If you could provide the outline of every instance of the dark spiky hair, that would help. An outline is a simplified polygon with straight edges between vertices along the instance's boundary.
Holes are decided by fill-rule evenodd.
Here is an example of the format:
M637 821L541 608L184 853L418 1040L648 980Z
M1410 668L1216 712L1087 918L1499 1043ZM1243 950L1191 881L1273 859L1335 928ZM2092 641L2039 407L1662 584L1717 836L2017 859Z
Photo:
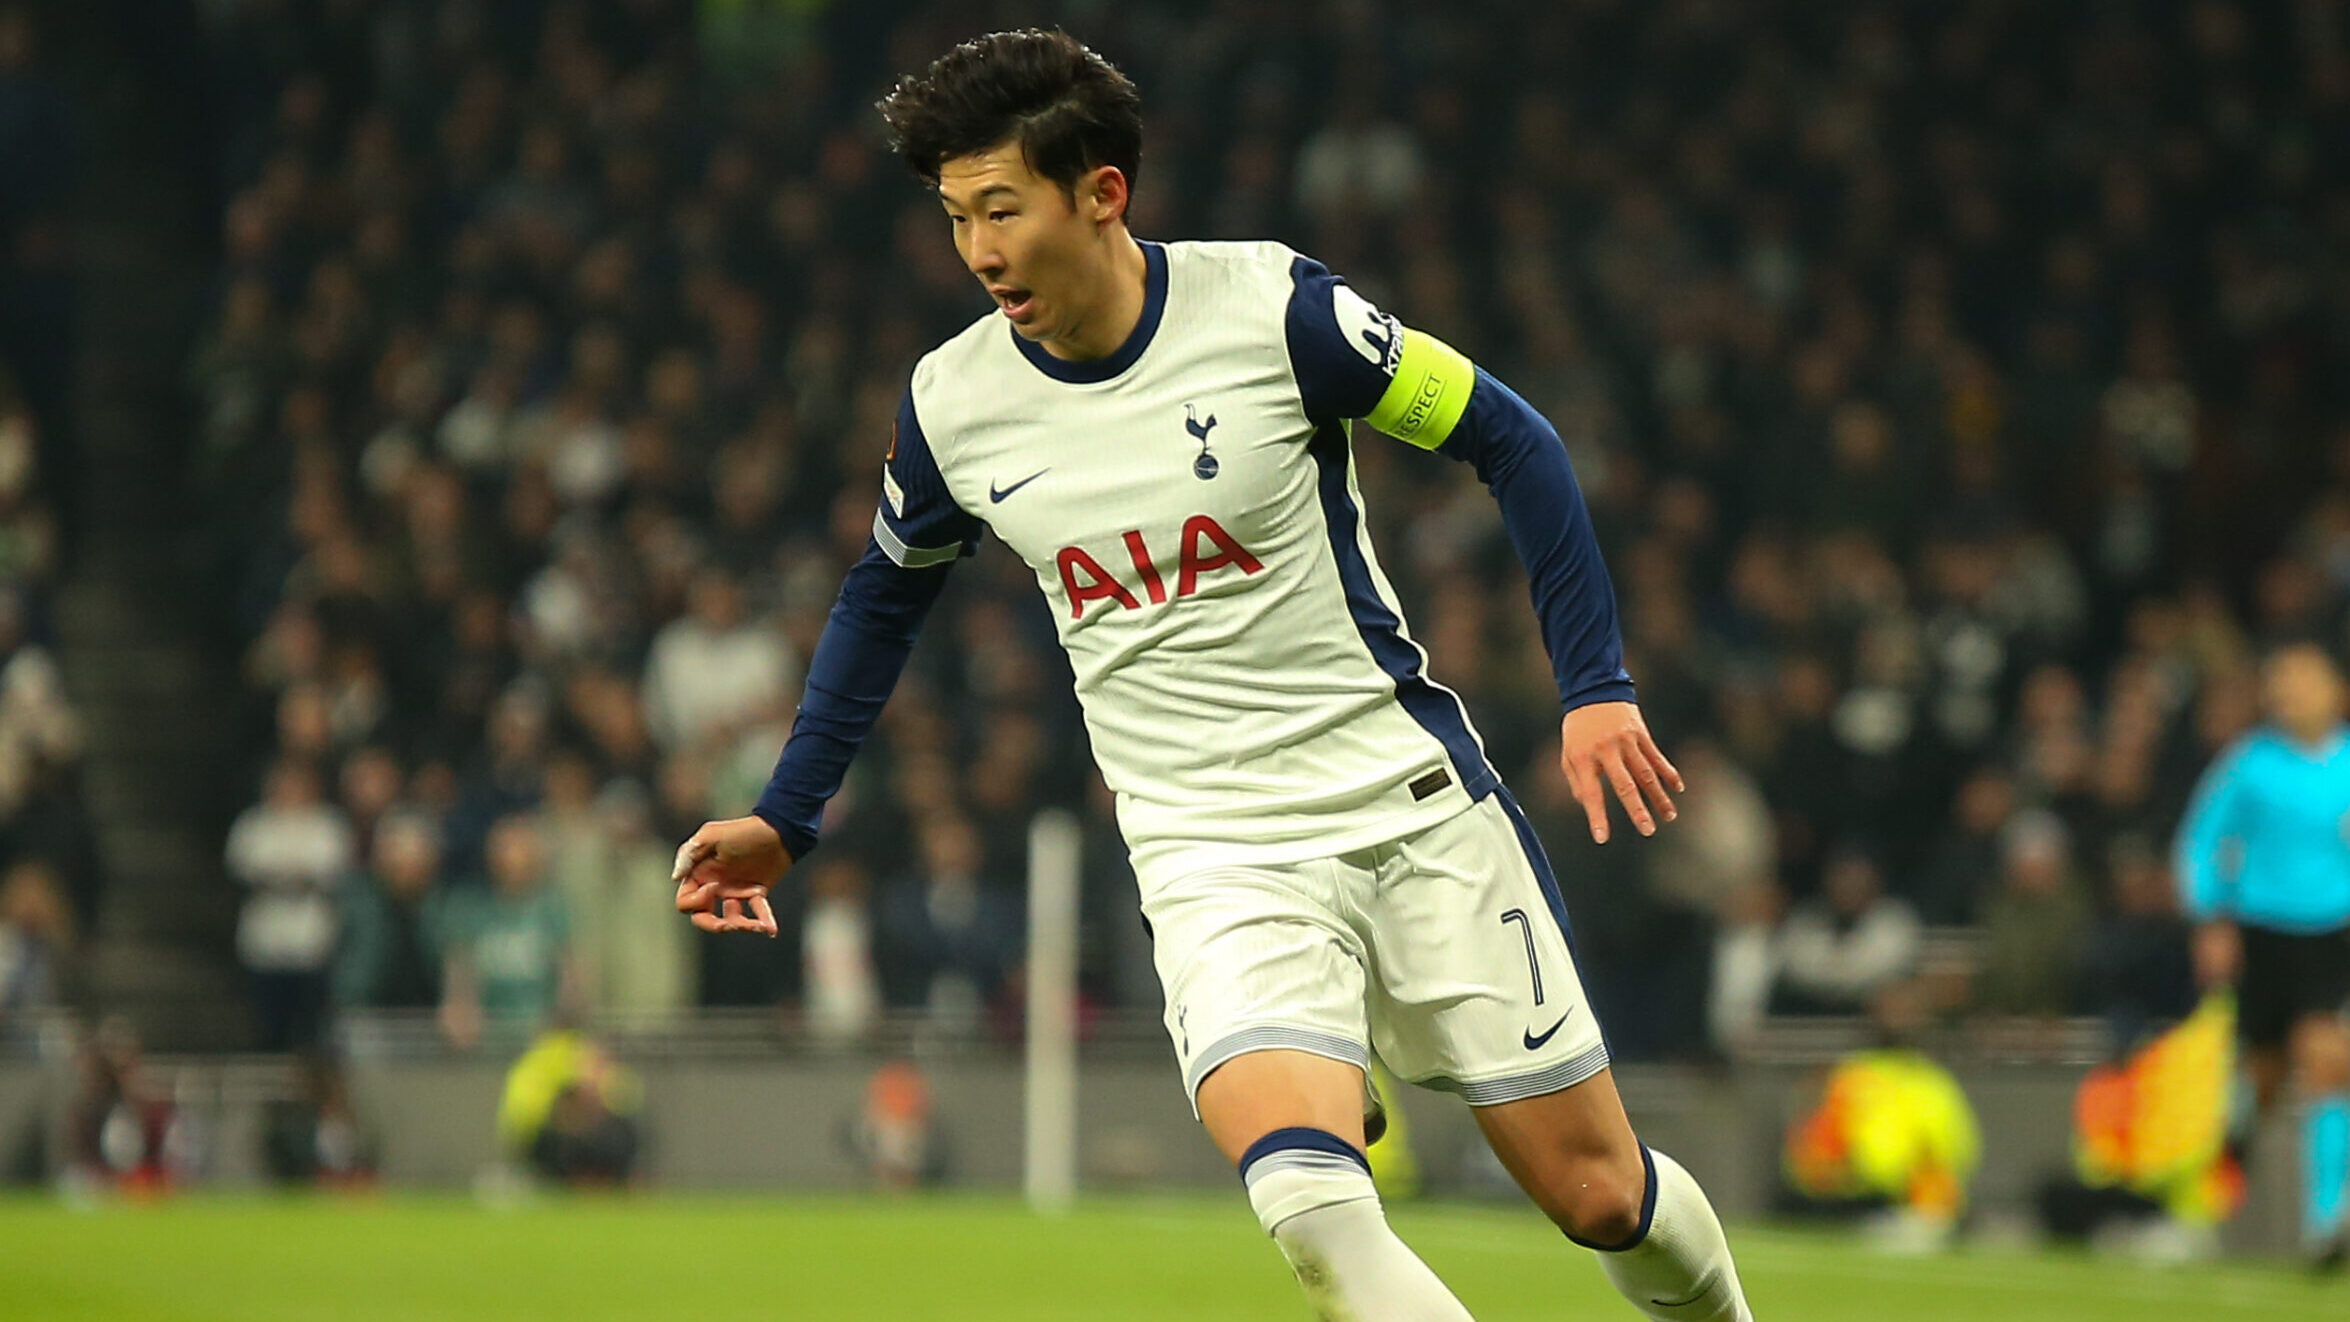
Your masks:
M917 175L935 188L944 162L1016 140L1028 169L1072 194L1078 178L1103 165L1120 169L1131 191L1137 177L1141 151L1140 97L1135 85L1108 61L1062 31L1024 30L991 34L959 45L937 58L920 75L904 75L877 105L898 151Z

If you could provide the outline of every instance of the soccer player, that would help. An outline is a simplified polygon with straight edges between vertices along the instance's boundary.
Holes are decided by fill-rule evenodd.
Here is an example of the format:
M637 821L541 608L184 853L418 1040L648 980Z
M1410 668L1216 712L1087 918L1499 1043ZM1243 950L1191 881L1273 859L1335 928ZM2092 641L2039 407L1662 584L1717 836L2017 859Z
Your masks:
M2350 729L2344 725L2344 682L2327 652L2312 643L2282 647L2266 661L2262 691L2270 723L2226 748L2203 776L2179 830L2174 858L2187 914L2197 925L2194 946L2198 977L2207 985L2237 985L2240 1032L2260 1114L2268 1112L2290 1080L2302 1101L2303 1245L2315 1264L2339 1269L2350 1249L2344 1206L2350 1199L2350 1038L2342 1016L2350 994Z
M1688 1172L1634 1137L1575 971L1560 892L1525 817L1491 766L1457 696L1428 677L1367 536L1351 459L1348 419L1473 465L1497 499L1531 585L1563 703L1562 758L1597 840L1606 840L1611 791L1644 835L1672 816L1680 778L1649 737L1624 668L1611 588L1563 447L1552 428L1513 392L1434 337L1400 325L1322 267L1278 244L1138 242L1126 224L1142 146L1137 89L1111 65L1063 33L997 33L951 50L879 103L898 150L942 202L958 253L999 307L917 363L885 461L871 544L850 572L811 663L799 719L751 816L704 825L678 851L678 904L705 930L775 931L766 893L815 843L821 810L884 704L949 568L988 527L1030 565L1057 618L1098 763L1116 796L1167 1001L1166 1022L1196 1111L1321 1315L1374 1322L1466 1319L1464 1307L1387 1226L1367 1168L1364 1068L1373 1049L1400 1078L1461 1093L1504 1166L1640 1311L1655 1319L1751 1319L1717 1216Z

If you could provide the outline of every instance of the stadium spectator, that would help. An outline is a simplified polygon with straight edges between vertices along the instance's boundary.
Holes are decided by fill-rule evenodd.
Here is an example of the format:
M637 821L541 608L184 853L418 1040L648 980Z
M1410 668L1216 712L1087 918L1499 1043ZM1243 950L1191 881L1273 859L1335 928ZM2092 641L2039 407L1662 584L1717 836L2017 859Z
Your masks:
M344 1071L333 1057L317 1052L304 1052L295 1061L296 1090L293 1096L275 1099L265 1105L262 1119L261 1160L270 1178L280 1186L319 1187L342 1190L365 1189L373 1184L378 1168L380 1138L357 1112Z
M805 1015L810 1032L820 1041L834 1043L856 1041L871 1032L881 1006L881 991L873 960L873 922L868 906L868 882L861 868L851 859L827 859L814 862L808 882L809 898L802 934L805 963Z
M664 627L655 637L646 665L644 701L647 723L657 741L671 751L728 748L746 728L772 720L798 668L781 634L768 622L746 618L741 587L730 572L713 565L696 574L690 592L688 614Z
M2002 765L1987 763L1972 770L1958 786L1948 819L1918 872L1918 880L1904 892L1917 907L1922 920L1933 925L1967 925L1977 920L1981 903L2000 869L2000 833L2016 813L2015 779Z
M1674 756L1691 789L1676 800L1679 812L1674 828L1646 850L1647 887L1663 930L1652 934L1652 949L1672 951L1674 970L1656 970L1657 1020L1662 1028L1658 1054L1686 1055L1701 1051L1709 1041L1710 1006L1726 959L1718 933L1736 929L1765 893L1774 891L1775 834L1765 798L1754 781L1712 742L1700 739L1687 744ZM1739 974L1732 968L1727 981L1735 983ZM1724 995L1739 994L1726 985Z
M633 781L615 780L597 790L585 759L566 752L550 765L544 822L551 850L551 875L571 917L571 941L579 969L585 1012L606 1022L642 1028L667 1025L693 1004L697 986L694 933L666 918L674 903L644 879L662 875L674 850L653 832L648 797Z
M440 1008L442 1028L453 1045L468 1049L487 1040L518 1043L548 1023L559 1009L576 1001L579 989L568 908L548 877L546 846L540 824L528 815L506 815L492 824L484 850L487 884L451 892L441 908L437 944L442 954L444 993Z
M2188 927L2180 912L2176 888L2158 846L2144 835L2126 834L2115 837L2108 848L2108 893L2106 910L2092 932L2082 966L2087 1007L2106 1018L2114 1044L2125 1047L2143 1040L2160 1025L2185 1018L2195 1006L2196 992Z
M147 1066L138 1033L126 1020L115 1018L102 1022L83 1046L78 1059L74 1092L66 1108L66 1182L69 1189L83 1193L117 1190L138 1193L162 1192L189 1181L202 1157L195 1126Z
M950 1032L974 1030L1001 992L1023 940L1016 898L985 872L980 832L966 817L949 815L926 818L917 824L919 855L915 867L885 882L875 903L875 935L886 946L878 970L883 994L891 1006L922 1010L932 1026Z
M379 821L369 852L369 864L342 887L341 942L334 959L334 1003L341 1010L424 1009L439 1005L443 984L438 938L440 926L439 908L448 901L441 884L441 853L438 827L430 818L411 810L389 813Z
M229 874L249 890L237 926L237 954L252 976L263 1050L287 1050L317 1043L324 1027L329 971L339 933L335 893L355 860L351 826L340 809L322 800L318 775L308 764L285 758L270 769L263 800L242 812L231 827L225 852Z
M1921 952L1921 929L1914 911L1904 900L1885 894L1881 870L1869 852L1847 844L1830 855L1820 897L1799 903L1788 915L1779 934L1777 1007L1791 1013L1856 1013L1869 1008L1879 994L1916 973Z
M73 918L52 870L43 862L28 860L14 864L0 880L0 1048L9 1045L23 1034L28 1017L60 1004L75 948Z
M2093 915L2089 899L2073 870L2071 834L2060 818L2046 810L2030 810L2014 816L2001 832L2002 865L1997 888L1983 903L1984 941L1972 989L1975 1006L1991 1014L2052 1018L2071 1009L2076 1002L2083 949Z

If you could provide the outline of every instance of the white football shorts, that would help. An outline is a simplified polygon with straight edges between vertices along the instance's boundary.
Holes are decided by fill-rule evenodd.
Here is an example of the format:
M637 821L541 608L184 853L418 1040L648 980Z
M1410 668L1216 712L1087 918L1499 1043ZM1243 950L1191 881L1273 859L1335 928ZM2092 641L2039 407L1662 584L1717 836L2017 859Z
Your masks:
M1464 812L1399 840L1348 854L1275 866L1223 866L1142 884L1142 905L1167 1003L1165 1019L1195 1111L1198 1086L1216 1067L1248 1051L1291 1048L1366 1066L1372 1050L1400 1079L1461 1094L1470 1105L1493 1105L1552 1092L1586 1080L1608 1065L1608 1052L1574 966L1556 881L1525 817L1506 789L1498 789Z

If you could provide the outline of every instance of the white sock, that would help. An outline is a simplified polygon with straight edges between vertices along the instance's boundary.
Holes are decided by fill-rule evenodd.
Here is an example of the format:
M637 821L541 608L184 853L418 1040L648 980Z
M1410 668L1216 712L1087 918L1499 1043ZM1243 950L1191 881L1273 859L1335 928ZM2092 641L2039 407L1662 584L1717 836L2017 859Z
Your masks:
M1655 1199L1646 1230L1627 1247L1597 1251L1602 1270L1616 1289L1647 1317L1664 1322L1752 1322L1753 1315L1745 1299L1721 1224L1701 1188L1685 1169L1667 1155L1648 1149L1650 1179Z
M1340 1138L1318 1129L1295 1128L1276 1131L1252 1146L1240 1162L1253 1209L1288 1261L1317 1316L1327 1322L1472 1322L1471 1316L1436 1276L1388 1227L1363 1154Z

